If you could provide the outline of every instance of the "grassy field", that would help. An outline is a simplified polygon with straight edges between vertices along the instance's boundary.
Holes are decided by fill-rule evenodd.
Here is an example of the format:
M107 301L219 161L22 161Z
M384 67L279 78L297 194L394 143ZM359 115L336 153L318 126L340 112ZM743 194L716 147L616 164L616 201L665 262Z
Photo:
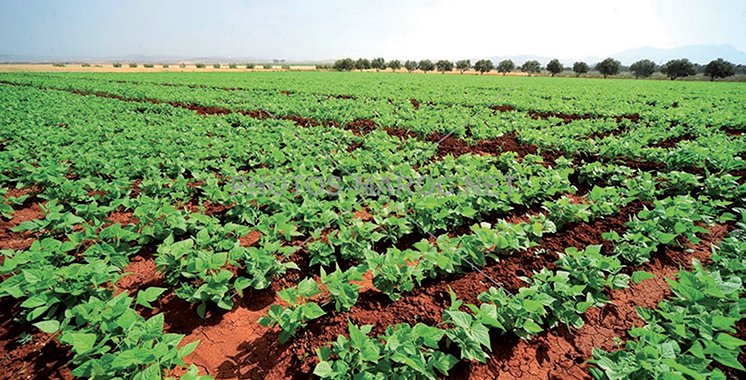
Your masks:
M0 72L0 242L1 364L17 378L199 378L295 379L318 378L442 378L465 379L520 378L740 378L744 376L746 248L746 137L746 87L743 83L620 80L474 75L404 75L397 73L279 72L208 68L186 73L126 67L120 72L77 71Z

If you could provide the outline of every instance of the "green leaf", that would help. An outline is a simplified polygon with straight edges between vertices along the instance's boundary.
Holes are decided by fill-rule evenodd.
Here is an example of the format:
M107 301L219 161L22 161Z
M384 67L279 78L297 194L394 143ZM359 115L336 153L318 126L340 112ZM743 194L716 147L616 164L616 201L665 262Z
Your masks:
M532 231L533 234L537 236L541 236L544 228L542 224L537 222L536 222L531 225Z
M320 361L316 366L313 372L313 373L321 378L326 378L331 377L335 374L329 362L324 361Z
M44 332L50 334L57 332L59 330L60 324L58 321L54 320L49 320L45 321L42 321L32 324Z
M166 288L154 287L150 287L146 289L139 291L137 295L136 303L144 307L153 309L150 303L151 302L155 301L161 294L167 290Z
M311 320L316 319L324 315L325 313L317 303L311 302L303 305L303 315L306 320Z
M185 345L178 350L178 358L182 358L192 353L197 347L200 341L198 340L193 342L192 342Z
M524 309L530 313L534 313L538 311L543 310L544 305L542 302L534 300L528 299L527 299L523 301L523 305Z
M137 354L135 350L127 350L118 352L111 363L112 367L117 368L125 368L140 364L140 360L138 359Z
M450 317L454 325L460 328L465 329L469 329L471 324L472 318L470 315L464 312L448 310L446 312Z
M746 341L740 339L732 336L725 333L719 333L716 337L716 341L724 347L732 350L736 350L741 346L746 345Z
M60 337L60 341L67 344L72 345L74 351L78 354L82 354L92 349L95 343L97 338L95 334L89 333L65 333Z
M46 296L42 294L37 294L25 300L20 306L26 308L35 308L46 305L48 300Z
M673 241L677 236L676 234L664 233L662 232L657 235L659 241L663 244L667 245Z
M739 361L736 355L732 354L728 352L717 352L712 355L718 362L729 367L737 369L742 371L746 371L746 369Z
M537 324L537 323L530 319L528 319L524 322L523 326L523 329L529 333L531 334L535 334L539 333L543 331L542 327Z

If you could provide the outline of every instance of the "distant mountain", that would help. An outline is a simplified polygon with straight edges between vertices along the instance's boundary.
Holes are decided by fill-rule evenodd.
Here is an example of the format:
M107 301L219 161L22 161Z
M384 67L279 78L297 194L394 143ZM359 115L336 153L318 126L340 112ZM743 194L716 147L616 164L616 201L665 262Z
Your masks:
M48 63L63 62L80 63L84 62L99 63L110 63L119 62L126 63L130 62L141 63L161 63L168 64L189 63L203 63L207 64L218 63L250 63L248 62L260 63L273 62L273 59L251 57L209 56L200 56L196 57L168 55L159 56L155 55L133 55L111 56L44 56L0 54L0 63ZM302 62L288 61L286 63L300 63Z
M201 56L133 55L109 56L60 56L22 55L0 54L0 63L44 63L63 62L80 63L85 62L98 63L127 62L146 63L203 63L207 64L218 63L260 63L273 62L273 59L253 57L224 55L218 56ZM686 58L695 63L705 64L713 59L721 58L737 64L746 64L746 54L729 45L694 45L672 48L641 47L623 51L609 56L619 60L622 64L627 65L641 59L649 59L659 64L664 63L671 59ZM584 61L592 65L607 57L594 56L578 57L553 57L530 54L488 57L496 64L505 59L512 59L518 66L529 60L538 60L543 66L552 59L557 58L566 66L572 66L573 62L580 60ZM287 60L287 64L326 64L333 63L334 59L322 60ZM473 56L472 62L482 58ZM445 51L444 56L449 55Z
M497 65L500 61L508 59L512 60L516 65L520 66L527 61L532 60L537 60L543 65L550 61L554 57L540 56L541 55L521 54L523 55L505 56L494 56L488 58L492 61ZM563 64L567 64L566 60L560 59ZM572 64L572 61L567 61L571 64Z

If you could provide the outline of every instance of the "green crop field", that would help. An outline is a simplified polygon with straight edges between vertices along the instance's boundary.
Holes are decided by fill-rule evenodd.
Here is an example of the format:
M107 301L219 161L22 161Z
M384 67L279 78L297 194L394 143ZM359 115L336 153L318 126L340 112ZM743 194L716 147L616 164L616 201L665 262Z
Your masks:
M7 378L52 378L442 379L544 378L655 379L744 378L746 333L746 184L746 83L649 81L610 79L315 72L238 72L234 73L0 73L0 284L2 365Z

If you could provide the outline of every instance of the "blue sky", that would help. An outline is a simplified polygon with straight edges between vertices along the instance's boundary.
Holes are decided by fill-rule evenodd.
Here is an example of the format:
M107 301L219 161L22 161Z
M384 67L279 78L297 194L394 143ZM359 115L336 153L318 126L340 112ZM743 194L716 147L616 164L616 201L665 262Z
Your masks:
M389 58L454 58L526 54L566 57L610 54L640 46L669 47L700 44L727 44L746 52L746 0L696 1L692 0L558 1L554 0L508 1L471 0L393 0L359 1L352 0L284 1L255 0L177 1L40 0L36 1L0 0L0 54L64 57L100 57L134 55L195 57L219 56L224 57L284 58L292 60L315 60L354 56L383 56Z

